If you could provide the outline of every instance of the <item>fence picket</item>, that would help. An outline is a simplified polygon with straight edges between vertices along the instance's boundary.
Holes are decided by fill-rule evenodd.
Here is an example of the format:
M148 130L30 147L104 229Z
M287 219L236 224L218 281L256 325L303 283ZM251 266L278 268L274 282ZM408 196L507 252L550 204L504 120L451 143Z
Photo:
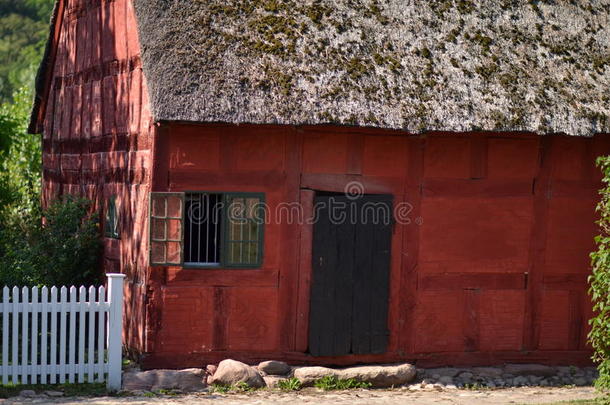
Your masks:
M59 344L59 383L61 384L65 383L66 371L66 334L68 306L67 299L67 289L64 285L60 290L60 309L59 313L60 317Z
M39 371L38 362L38 313L39 309L38 304L38 287L33 287L32 289L31 304L31 320L32 326L31 330L30 349L31 351L30 356L30 360L31 366L30 371L30 384L38 384L38 369Z
M104 345L106 340L105 337L105 312L101 310L98 313L98 348L97 375L98 373L97 381L101 383L104 379L104 371L103 367L104 361ZM98 300L100 303L104 303L106 299L105 289L104 286L99 287Z
M51 288L51 324L50 347L50 359L49 363L50 381L51 384L55 384L58 371L57 364L58 364L57 353L57 319L58 297L58 292L57 287L53 286Z
M13 306L12 317L12 355L11 359L12 381L13 385L18 383L18 366L19 362L18 357L18 347L19 315L19 291L18 287L14 287L12 291Z
M21 384L28 384L28 375L27 371L28 359L28 323L29 325L28 316L28 309L27 305L29 301L29 289L26 287L22 287L22 322L21 335L22 339L21 354L22 358L21 363Z
M83 384L84 380L85 352L85 330L86 318L85 320L86 313L85 309L86 301L86 288L82 285L79 289L79 315L78 319L79 323L78 348L78 382Z
M3 289L3 295L2 318L3 316L2 325L2 384L7 386L8 382L9 371L8 373L9 365L9 313L9 288L5 286Z
M69 348L68 352L69 358L68 360L69 364L69 370L68 379L69 383L75 383L75 362L76 348L75 344L76 332L76 311L77 291L75 286L70 286L70 316L69 339Z
M47 384L47 354L48 332L48 289L45 285L41 290L41 329L40 334L41 338L40 345L40 370L41 368L40 376L40 380L41 384Z
M96 299L96 289L92 285L89 289L89 317L88 321L87 360L88 367L87 368L87 381L90 383L94 381L94 363L95 359L94 355L95 347L95 318L96 310L94 306Z
M23 287L3 288L0 309L2 316L2 361L0 367L2 374L2 384L46 384L105 381L109 390L121 389L121 347L124 274L108 274L108 289L82 286L78 288L71 286L69 290L65 287Z

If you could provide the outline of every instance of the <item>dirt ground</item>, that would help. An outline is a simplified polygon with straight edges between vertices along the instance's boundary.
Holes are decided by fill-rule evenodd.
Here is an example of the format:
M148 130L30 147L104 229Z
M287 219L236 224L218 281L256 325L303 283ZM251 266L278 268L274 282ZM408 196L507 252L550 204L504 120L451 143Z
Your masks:
M56 399L44 398L16 398L8 399L3 403L37 403L70 405L83 404L98 405L133 404L166 404L170 405L187 404L201 405L266 404L318 404L322 405L347 404L363 405L368 404L422 404L426 405L459 404L537 404L552 403L560 401L592 399L598 396L592 387L565 388L546 388L524 387L481 391L469 390L446 389L441 391L412 391L405 389L383 390L356 390L328 392L322 392L312 388L296 392L285 392L265 390L241 394L195 394L174 396L136 397L60 398Z

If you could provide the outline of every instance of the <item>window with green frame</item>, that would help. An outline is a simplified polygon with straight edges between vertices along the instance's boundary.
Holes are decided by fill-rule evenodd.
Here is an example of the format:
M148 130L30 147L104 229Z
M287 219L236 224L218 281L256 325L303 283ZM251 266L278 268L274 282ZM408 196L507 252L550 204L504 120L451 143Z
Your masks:
M151 236L150 261L152 265L183 265L187 267L216 268L258 268L262 264L264 219L264 193L230 192L202 192L194 191L182 193L151 193Z
M111 195L108 199L106 203L105 217L104 226L104 236L111 238L120 238L120 236L118 210L116 199L116 195Z

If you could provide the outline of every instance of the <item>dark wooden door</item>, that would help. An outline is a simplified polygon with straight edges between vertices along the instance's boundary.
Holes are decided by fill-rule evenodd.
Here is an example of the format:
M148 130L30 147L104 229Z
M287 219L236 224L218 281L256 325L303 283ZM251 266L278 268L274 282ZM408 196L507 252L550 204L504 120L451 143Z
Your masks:
M312 278L310 302L309 351L313 356L333 356L353 354L385 353L388 336L387 321L389 290L389 275L391 251L392 213L392 197L388 195L365 195L353 200L344 195L317 194L315 198L316 216L313 235L312 258Z

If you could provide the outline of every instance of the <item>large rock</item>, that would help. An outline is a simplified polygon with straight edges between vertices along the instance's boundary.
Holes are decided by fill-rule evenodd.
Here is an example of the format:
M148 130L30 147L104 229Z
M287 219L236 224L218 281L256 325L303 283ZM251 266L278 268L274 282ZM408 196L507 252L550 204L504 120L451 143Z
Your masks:
M504 368L504 372L510 374L517 376L521 376L530 375L546 377L552 376L556 374L555 368L547 366L538 364L507 364Z
M122 380L123 390L130 391L150 391L152 387L156 381L156 370L151 370L147 371L132 371L123 373Z
M211 384L217 384L229 386L242 382L253 388L265 387L265 383L261 375L252 367L241 362L230 359L227 359L220 362L216 371L210 380Z
M311 367L299 367L294 370L293 376L299 380L303 386L311 386L315 381L320 379L324 377L333 376L340 378L340 370L331 369L325 367L313 366Z
M360 382L369 382L374 387L386 387L403 385L413 380L416 375L416 368L409 364L402 364L398 365L362 366L341 369L332 369L324 367L300 367L295 369L293 374L295 378L299 379L303 386L311 386L315 381L328 376L333 376L339 379L353 379Z
M372 387L384 387L399 386L408 383L414 379L416 375L416 368L410 364L401 364L397 365L363 366L341 369L337 378L344 379L348 379L352 378L358 381L371 383Z
M291 368L288 364L284 362L271 360L272 361L267 361L259 363L258 370L268 375L277 375L282 376L287 375L291 372Z
M263 377L265 383L268 388L277 388L280 381L283 381L287 379L286 377L277 375L268 375Z
M205 374L205 370L197 368L177 370L164 370L164 369L144 371L132 371L128 372L123 375L123 389L129 391L146 391L169 390L179 390L184 392L203 391L206 387Z

